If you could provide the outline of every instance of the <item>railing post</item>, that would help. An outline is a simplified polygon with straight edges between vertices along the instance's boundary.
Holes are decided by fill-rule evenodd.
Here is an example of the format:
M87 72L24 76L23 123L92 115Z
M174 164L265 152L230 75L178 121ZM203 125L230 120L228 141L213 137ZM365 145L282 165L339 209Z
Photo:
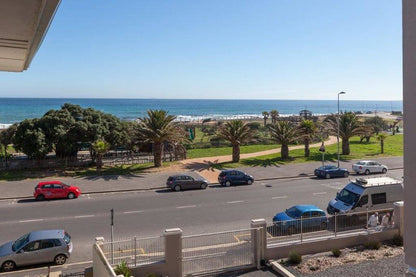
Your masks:
M182 251L182 230L178 228L171 229L167 229L164 231L165 247L165 259L167 267L168 275L171 276L178 276L178 277L182 276L182 268L183 264Z
M336 238L337 234L337 213L335 213L334 218L334 235Z
M255 228L256 229L251 231L251 238L253 245L254 262L256 263L257 268L260 268L262 261L265 260L265 256L267 244L266 232L267 224L265 219L253 219L255 220L251 220L251 228Z
M367 206L366 213L366 221L367 231L369 234L369 228L368 223L369 219L368 214L368 208Z
M300 221L301 229L301 238L300 239L302 243L303 239L303 216L301 216L301 221L300 219L301 223Z
M134 238L134 264L136 268L137 264L137 260L136 262L137 258L137 244L136 235Z

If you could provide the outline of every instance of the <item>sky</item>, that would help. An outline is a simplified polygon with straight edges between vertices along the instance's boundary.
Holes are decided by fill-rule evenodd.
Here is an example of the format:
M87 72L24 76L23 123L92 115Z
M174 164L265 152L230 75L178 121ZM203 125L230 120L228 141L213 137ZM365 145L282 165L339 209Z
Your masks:
M0 72L0 97L116 98L263 99L311 99L336 100L338 92L344 91L348 94L341 96L346 100L402 100L402 48L401 1L383 0L230 0L188 1L174 0L120 0L116 1L88 0L62 0L47 34L28 70L22 73Z

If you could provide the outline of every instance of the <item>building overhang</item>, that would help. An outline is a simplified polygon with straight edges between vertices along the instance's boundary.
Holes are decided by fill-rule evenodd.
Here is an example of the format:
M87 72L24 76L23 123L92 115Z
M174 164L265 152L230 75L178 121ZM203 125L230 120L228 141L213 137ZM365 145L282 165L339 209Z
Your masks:
M22 72L28 68L33 58L40 46L61 0L0 0L0 71Z

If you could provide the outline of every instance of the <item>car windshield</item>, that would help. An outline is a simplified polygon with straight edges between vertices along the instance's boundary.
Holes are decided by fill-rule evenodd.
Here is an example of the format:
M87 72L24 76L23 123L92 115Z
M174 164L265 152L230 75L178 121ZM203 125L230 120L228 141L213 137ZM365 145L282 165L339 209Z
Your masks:
M64 240L66 243L67 244L69 244L71 241L71 236L66 232L65 231Z
M288 209L287 208L286 213L287 215L293 218L299 218L301 214L301 212L298 208L294 207L292 207Z
M358 200L360 196L360 195L357 194L346 189L344 189L337 195L336 199L348 204L351 205L355 204Z
M13 245L12 246L12 250L15 251L19 249L28 242L29 238L29 234L26 234L24 235L15 241Z

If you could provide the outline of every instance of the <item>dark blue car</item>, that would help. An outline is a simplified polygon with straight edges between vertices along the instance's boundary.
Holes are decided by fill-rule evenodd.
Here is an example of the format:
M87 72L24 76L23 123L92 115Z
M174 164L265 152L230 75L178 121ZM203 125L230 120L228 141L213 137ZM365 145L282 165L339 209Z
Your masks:
M349 172L347 169L336 167L338 166L331 165L328 165L317 168L314 172L315 176L328 179L334 177L347 177L349 176Z
M327 229L328 223L328 218L323 210L314 205L297 205L290 208L283 212L276 214L273 218L274 227L272 235L276 236L281 235L288 235L303 232L309 232L323 230Z
M254 180L253 176L250 175L238 170L224 170L219 174L218 179L218 183L219 183L224 186L228 186L236 184L246 184L250 185L253 184Z

